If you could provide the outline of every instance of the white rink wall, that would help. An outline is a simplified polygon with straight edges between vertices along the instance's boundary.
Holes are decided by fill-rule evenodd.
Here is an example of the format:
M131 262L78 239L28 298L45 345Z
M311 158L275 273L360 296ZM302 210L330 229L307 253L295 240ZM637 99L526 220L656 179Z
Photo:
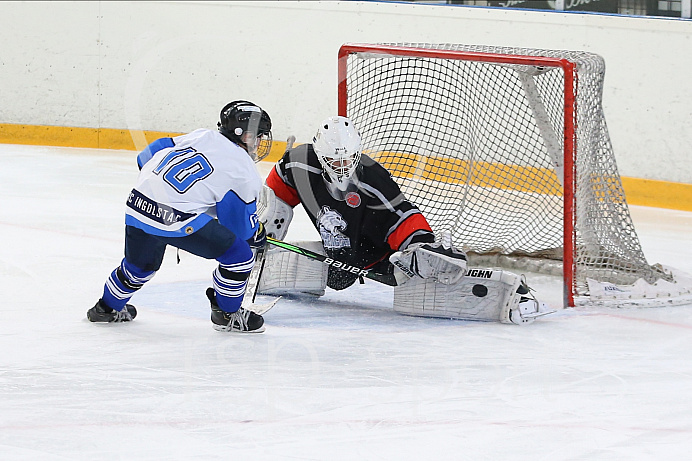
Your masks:
M318 121L337 112L337 52L342 43L413 42L477 44L590 51L604 56L607 65L604 96L604 108L621 175L692 184L692 84L692 21L686 20L401 3L284 1L198 2L93 2L0 2L0 16L5 20L0 32L0 123L183 132L202 127L214 127L221 107L231 99L249 99L263 106L273 118L275 139L282 140L293 133L301 143L310 140Z

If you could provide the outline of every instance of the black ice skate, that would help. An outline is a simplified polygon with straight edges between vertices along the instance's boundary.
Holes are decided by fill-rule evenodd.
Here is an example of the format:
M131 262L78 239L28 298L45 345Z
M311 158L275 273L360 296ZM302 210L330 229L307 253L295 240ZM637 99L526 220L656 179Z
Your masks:
M248 333L260 333L265 330L263 317L251 311L241 308L237 311L232 313L226 312L220 309L217 302L214 289L210 287L206 290L206 294L211 304L211 319L214 329L221 331Z
M92 322L101 322L105 323L118 322L126 322L131 321L136 317L137 313L136 308L130 304L126 304L125 308L121 311L117 311L109 307L100 299L92 308L87 311L87 318Z

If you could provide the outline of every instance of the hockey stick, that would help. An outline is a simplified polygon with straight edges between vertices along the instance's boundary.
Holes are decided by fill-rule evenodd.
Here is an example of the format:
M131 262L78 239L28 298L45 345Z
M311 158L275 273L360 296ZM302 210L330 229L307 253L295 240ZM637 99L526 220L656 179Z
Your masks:
M266 259L266 246L257 250L255 265L259 265L259 269L250 273L246 287L246 292L241 307L247 310L251 310L257 314L261 315L269 310L278 302L281 297L275 299L268 303L262 304L256 304L255 302L257 294L257 291L264 268ZM286 150L292 149L296 137L292 135L287 138Z
M272 308L278 302L281 297L276 298L268 303L260 304L255 303L259 282L264 268L266 252L266 248L260 248L257 252L255 264L259 264L259 269L251 272L247 282L245 295L242 302L241 306L243 309L252 311L259 315L263 314Z
M267 239L268 243L298 254L305 256L311 259L319 261L336 268L356 275L360 277L364 277L391 286L397 286L396 281L390 276L374 273L369 270L354 266L345 263L309 250L283 241L268 237Z

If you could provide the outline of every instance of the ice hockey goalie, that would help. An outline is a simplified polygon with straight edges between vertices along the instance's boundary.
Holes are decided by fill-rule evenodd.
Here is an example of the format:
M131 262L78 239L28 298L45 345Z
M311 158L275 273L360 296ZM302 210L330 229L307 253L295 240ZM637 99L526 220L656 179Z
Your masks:
M453 246L444 233L436 237L420 210L406 198L387 171L375 161L360 152L361 136L350 120L344 117L331 117L321 123L312 143L288 149L269 174L258 204L258 216L265 226L267 235L281 240L285 237L293 217L293 208L301 203L322 241L289 242L338 261L376 273L382 282L395 286L394 309L402 314L523 324L532 322L541 312L539 305L520 276L501 270L467 271L466 254ZM267 252L258 289L258 294L277 295L303 294L322 297L327 287L337 290L346 289L356 281L358 276L290 251L272 247Z

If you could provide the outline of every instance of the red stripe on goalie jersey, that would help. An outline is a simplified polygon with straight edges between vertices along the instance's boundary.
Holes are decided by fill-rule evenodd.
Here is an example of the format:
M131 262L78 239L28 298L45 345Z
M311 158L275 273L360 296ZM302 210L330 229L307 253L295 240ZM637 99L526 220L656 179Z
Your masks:
M392 249L399 250L402 243L413 233L418 230L426 230L432 232L431 228L424 216L420 212L412 215L405 220L391 233L387 239L387 242Z
M294 207L300 203L300 199L297 190L286 184L277 173L275 168L272 169L267 177L266 182L267 186L273 190L277 198L282 200L292 207Z

